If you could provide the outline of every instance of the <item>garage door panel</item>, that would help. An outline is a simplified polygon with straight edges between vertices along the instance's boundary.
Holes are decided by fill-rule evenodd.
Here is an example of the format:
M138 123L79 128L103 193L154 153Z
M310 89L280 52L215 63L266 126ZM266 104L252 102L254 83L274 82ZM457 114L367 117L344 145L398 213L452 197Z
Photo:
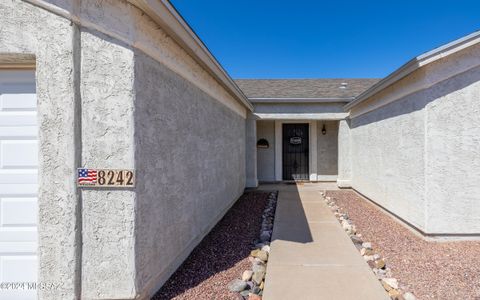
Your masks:
M0 127L16 127L37 126L37 116L36 112L24 111L20 111L10 112L0 111Z
M33 184L37 185L38 179L38 173L36 169L10 169L4 170L0 169L0 184Z
M37 167L38 163L38 146L36 140L4 140L0 142L0 165L4 168L33 168Z
M16 197L22 196L27 197L34 196L37 194L38 188L38 184L0 184L0 197L9 196L18 196Z
M33 76L29 75L31 79L24 78L20 78L19 77L17 81L11 74L5 75L0 74L0 88L1 94L36 94L34 80Z
M36 94L0 94L0 110L5 111L15 110L16 111L35 111L37 104Z
M1 277L3 282L36 282L37 278L37 260L36 256L20 256L0 256L0 263L2 267Z
M34 71L28 70L0 70L0 281L7 282L37 282L37 261L38 235L37 231L38 205L37 195L38 187L38 177L37 173L38 159L38 146L37 101L35 93L35 82ZM0 299L36 299L36 289L19 289L17 290L0 290Z
M0 243L14 243L19 242L17 243L31 242L36 243L38 237L37 228L33 227L11 228L5 227L0 229ZM19 249L24 249L24 245L19 244ZM21 252L25 252L25 250L21 250Z
M36 226L37 222L37 198L0 198L0 226Z
M0 184L0 197L3 196L35 196L38 190L38 184Z
M11 255L34 255L37 251L37 246L38 248L37 242L27 242L18 241L14 242L0 242L0 251L2 254L2 256Z
M38 128L35 126L27 126L23 127L0 127L0 139L25 139L29 138L33 139L37 137L38 135Z

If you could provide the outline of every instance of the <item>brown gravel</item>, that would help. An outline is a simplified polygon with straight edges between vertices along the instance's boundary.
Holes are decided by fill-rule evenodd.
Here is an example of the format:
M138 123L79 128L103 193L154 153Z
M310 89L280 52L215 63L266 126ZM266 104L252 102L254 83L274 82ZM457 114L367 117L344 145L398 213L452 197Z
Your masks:
M242 272L250 267L248 257L254 242L259 236L263 211L267 203L268 192L246 192L234 205L221 220L193 251L184 263L171 277L152 299L156 300L165 299L193 299L197 300L206 299L239 299L237 295L228 290L227 285L233 279L240 278Z
M476 241L442 242L426 241L406 228L370 202L353 191L341 190L343 191L328 191L326 195L331 197L344 213L345 211L356 227L358 232L362 234L362 240L371 242L375 251L383 256L391 269L393 277L397 278L402 289L412 292L419 299L446 299L450 300L457 299L480 299L480 242Z

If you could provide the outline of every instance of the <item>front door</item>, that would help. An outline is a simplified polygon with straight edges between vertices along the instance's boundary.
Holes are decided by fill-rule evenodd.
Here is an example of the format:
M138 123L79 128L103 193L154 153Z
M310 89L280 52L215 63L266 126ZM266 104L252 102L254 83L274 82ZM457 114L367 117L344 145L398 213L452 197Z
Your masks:
M309 180L309 131L309 124L283 124L283 149L282 153L283 161L283 180Z

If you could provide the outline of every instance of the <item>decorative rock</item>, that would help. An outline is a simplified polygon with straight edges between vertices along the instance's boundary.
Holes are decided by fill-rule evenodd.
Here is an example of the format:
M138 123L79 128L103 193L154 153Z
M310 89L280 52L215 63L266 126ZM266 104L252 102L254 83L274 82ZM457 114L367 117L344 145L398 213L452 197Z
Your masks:
M366 255L362 257L366 260L365 261L369 262L367 261L373 261L374 260L373 256L370 256Z
M372 246L370 242L364 242L363 244L362 242L362 247L366 248L367 249L372 249Z
M388 292L388 291L393 290L391 289L393 288L384 282L383 283L383 279L387 279L385 278L380 279L382 280L381 283L384 289Z
M389 291L393 289L398 289L398 283L397 279L393 278L384 278L381 280L382 284L387 291Z
M360 252L361 255L364 256L373 256L374 254L373 250L372 249L362 248Z
M352 231L353 229L352 225L349 224L345 222L346 223L342 223L342 226L344 230L348 232L348 231Z
M417 300L417 299L412 293L408 292L404 293L403 296L404 300Z
M254 245L255 249L260 249L267 244L263 243L258 243Z
M240 292L246 289L248 285L246 282L238 279L236 279L232 281L228 284L228 289L233 292Z
M268 231L263 231L260 236L260 240L263 242L265 241L269 241L270 239L270 232Z
M249 270L245 270L242 275L242 280L244 281L248 281L252 278L253 272L254 271Z
M258 272L262 272L264 273L266 272L266 268L264 264L255 264L257 265L253 265L252 269L254 273Z
M361 244L363 243L362 239L357 236L359 235L353 235L349 238L351 238L353 243L356 244Z
M262 247L261 250L266 252L269 253L270 253L270 246L266 245Z
M248 298L248 300L262 300L262 297L259 295L253 294L251 293Z
M378 254L375 254L373 255L375 260L378 260L382 257Z
M355 235L356 231L356 227L353 225L352 224L352 229L349 231L348 232L349 235Z
M387 275L387 271L384 269L378 269L378 275L385 276Z
M249 256L256 257L257 253L262 250L256 249L254 250L252 250L250 254L251 255Z
M402 296L400 292L401 291L399 291L395 289L390 289L392 290L388 291L388 295L393 299L396 300L400 300Z
M240 291L240 295L244 297L245 298L247 298L251 292L249 290L245 290L241 292Z
M266 262L268 259L268 253L266 251L260 250L251 255L259 259L264 262Z
M375 267L379 269L384 269L386 265L384 260L382 259L378 259L380 260L375 261Z
M264 288L264 282L263 280L259 286L259 287L262 291Z
M255 264L263 264L266 263L257 257L255 257L254 260Z
M253 277L252 275L252 280L255 284L259 285L263 280L265 276L265 272L261 271L263 272L254 272Z
M261 291L261 290L258 286L254 286L251 290L251 293L256 294L258 295Z

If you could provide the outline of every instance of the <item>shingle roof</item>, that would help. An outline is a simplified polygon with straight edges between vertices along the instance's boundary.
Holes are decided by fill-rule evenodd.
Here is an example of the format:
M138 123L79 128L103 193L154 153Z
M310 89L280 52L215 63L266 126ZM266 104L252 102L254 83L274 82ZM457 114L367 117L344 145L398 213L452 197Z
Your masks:
M247 97L252 98L351 98L360 94L380 80L378 79L237 79L236 83Z

